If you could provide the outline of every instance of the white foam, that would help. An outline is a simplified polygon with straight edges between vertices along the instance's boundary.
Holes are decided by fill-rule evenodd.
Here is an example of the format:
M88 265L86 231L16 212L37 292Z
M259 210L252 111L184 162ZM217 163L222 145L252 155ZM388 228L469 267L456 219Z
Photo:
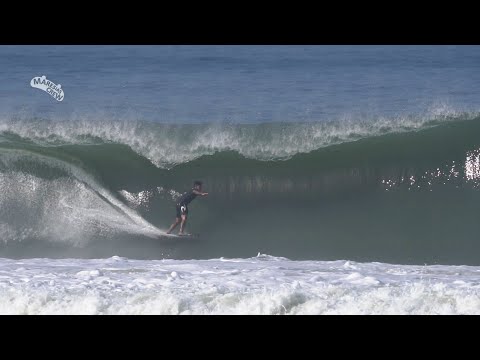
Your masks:
M148 205L150 200L155 193L153 191L145 190L135 193L128 192L127 190L122 190L118 192L127 200L131 207L132 208L137 209L142 206L148 208Z
M109 236L124 232L131 233L138 233L149 236L153 236L164 232L145 220L133 210L125 205L104 188L88 174L80 168L57 159L51 158L21 150L3 150L0 165L10 170L0 173L0 211L3 222L0 226L0 238L3 242L14 241L22 241L28 238L35 237L56 241L66 242L78 246L82 246L94 237ZM30 174L24 173L21 169L22 164L30 161L45 170L60 172L55 178L45 178Z
M158 194L164 197L167 196L169 200L173 200L174 201L179 198L181 194L173 189L167 190L162 187L158 187L155 189L147 190L143 190L139 192L135 193L124 190L119 191L119 193L129 204L131 208L136 209L140 208L140 207L148 209L151 200L154 196Z
M6 314L480 314L480 267L462 266L414 266L336 261L331 262L315 261L292 261L282 258L260 256L248 259L176 260L135 260L116 257L105 259L84 260L80 259L32 259L20 260L0 259L0 314Z

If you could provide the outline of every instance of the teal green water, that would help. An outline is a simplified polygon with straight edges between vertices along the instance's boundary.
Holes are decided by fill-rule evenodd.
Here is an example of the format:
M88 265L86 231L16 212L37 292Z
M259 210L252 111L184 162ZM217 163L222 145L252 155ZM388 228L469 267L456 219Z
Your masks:
M9 176L28 192L33 183L25 180L26 175L52 183L61 179L74 179L93 188L86 176L94 180L97 187L92 190L99 197L101 204L121 213L121 209L104 195L105 191L160 229L166 229L175 217L175 195L189 189L193 180L201 179L210 196L194 200L190 206L189 230L201 234L199 241L176 243L169 240L159 241L140 234L102 232L110 220L98 220L91 241L76 247L60 239L54 240L40 229L52 225L37 222L48 209L62 209L63 204L48 191L35 192L35 199L29 202L32 193L2 194L0 216L13 226L37 229L19 241L15 237L1 244L0 253L5 256L49 254L84 256L119 254L143 258L173 257L180 258L245 257L258 252L296 259L344 259L406 263L478 264L478 241L480 202L479 182L480 178L480 119L472 115L463 115L444 122L427 124L419 130L366 137L360 140L328 146L280 160L256 160L232 150L221 151L162 169L127 145L89 136L82 138L83 143L61 143L53 137L33 140L8 132L4 133L0 148L1 158L0 169L4 177ZM148 198L134 205L124 194L136 194L149 191ZM63 192L77 192L79 186L62 182ZM191 133L200 125L189 125L175 130ZM26 227L19 219L25 219L25 214L37 214ZM164 132L162 125L154 125L149 131ZM278 124L262 126L271 126L270 133L280 130ZM87 227L92 226L92 220L79 219ZM84 212L99 210L93 206Z

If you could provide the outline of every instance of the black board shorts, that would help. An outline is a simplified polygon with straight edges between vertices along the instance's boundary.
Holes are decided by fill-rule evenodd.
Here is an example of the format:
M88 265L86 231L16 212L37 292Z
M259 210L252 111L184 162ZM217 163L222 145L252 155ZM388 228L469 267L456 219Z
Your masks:
M187 205L176 204L176 217L179 218L180 218L182 214L187 215L188 215L188 209Z

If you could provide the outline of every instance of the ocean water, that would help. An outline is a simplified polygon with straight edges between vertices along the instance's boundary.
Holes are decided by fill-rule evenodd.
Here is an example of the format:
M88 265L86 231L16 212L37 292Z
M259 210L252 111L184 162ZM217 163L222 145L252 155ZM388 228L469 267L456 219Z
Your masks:
M132 314L480 314L478 299L480 184L480 106L480 46L0 46L1 77L0 95L0 313L43 314L57 313ZM184 240L164 235L175 216L175 200L199 178L210 195L191 202L187 230L201 236ZM43 76L62 88L61 101L30 85L31 79Z

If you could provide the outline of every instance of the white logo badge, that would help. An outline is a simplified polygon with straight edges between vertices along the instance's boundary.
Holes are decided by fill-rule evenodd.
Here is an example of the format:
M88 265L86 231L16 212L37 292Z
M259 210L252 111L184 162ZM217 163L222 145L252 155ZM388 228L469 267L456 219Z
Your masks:
M58 101L62 101L64 98L64 93L62 89L60 84L57 85L46 78L46 76L43 76L39 77L35 77L31 80L30 85L34 88L36 88L44 91L51 95L52 97Z

